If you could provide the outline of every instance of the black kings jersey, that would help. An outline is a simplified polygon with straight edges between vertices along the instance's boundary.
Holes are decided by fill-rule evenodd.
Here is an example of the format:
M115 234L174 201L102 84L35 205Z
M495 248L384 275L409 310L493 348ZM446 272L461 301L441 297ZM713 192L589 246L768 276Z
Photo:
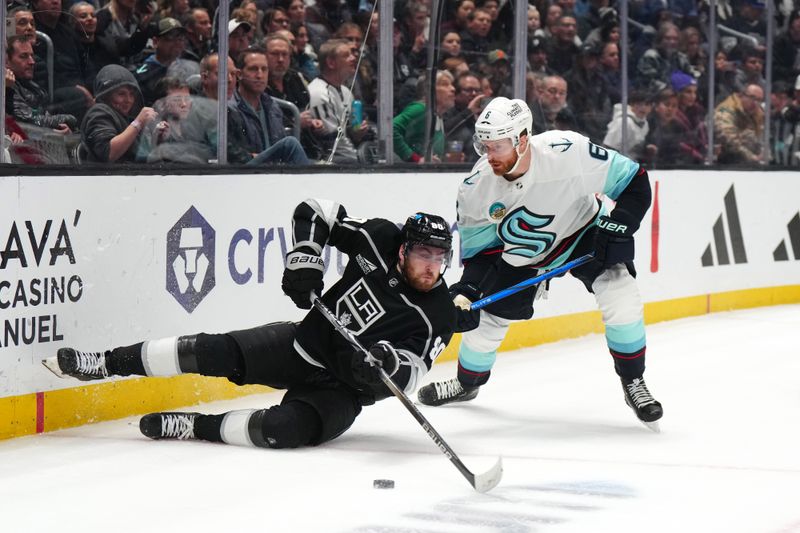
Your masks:
M402 388L411 393L450 340L455 326L455 310L444 281L440 280L429 292L420 292L408 285L397 267L402 233L394 223L383 219L350 219L342 205L322 200L307 200L297 208L293 221L293 240L296 246L308 246L320 252L326 243L348 255L349 260L341 278L323 294L322 300L355 335L366 349L381 339L391 342L399 352L401 365L393 380ZM355 350L316 309L312 309L299 326L294 347L308 362L327 369L340 380L355 388L360 387L352 378L351 368L355 357L363 359L364 355Z

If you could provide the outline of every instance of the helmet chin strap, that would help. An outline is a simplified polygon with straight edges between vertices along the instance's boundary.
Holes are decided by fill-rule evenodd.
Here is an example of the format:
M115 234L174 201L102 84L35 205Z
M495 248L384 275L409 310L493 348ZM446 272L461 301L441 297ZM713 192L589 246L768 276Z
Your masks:
M530 148L530 144L528 141L526 144L526 148L524 152L520 154L517 146L515 149L517 152L518 157L516 163L512 167L505 175L510 175L514 173L517 169L521 162L523 158Z

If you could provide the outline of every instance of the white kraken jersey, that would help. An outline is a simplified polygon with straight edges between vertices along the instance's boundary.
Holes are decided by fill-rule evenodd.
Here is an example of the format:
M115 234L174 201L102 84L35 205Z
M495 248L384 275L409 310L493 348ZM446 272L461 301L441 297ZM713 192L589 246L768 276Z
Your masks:
M599 197L604 194L615 201L638 171L640 165L615 151L592 143L589 139L576 132L552 130L529 138L532 152L531 166L523 176L511 182L494 174L485 156L476 163L470 176L460 184L457 209L463 259L468 259L480 253L502 252L504 261L514 266L532 265L547 270L557 267L567 259L581 235L595 223L600 209Z

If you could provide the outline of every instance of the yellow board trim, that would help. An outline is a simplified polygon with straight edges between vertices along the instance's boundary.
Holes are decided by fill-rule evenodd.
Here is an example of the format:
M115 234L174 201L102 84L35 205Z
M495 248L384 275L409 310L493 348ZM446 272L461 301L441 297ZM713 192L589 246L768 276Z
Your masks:
M165 378L143 378L122 380L33 394L0 398L0 440L37 433L37 417L42 430L49 431L156 411L171 409L269 391L268 387L252 386L239 387L221 378L210 378L193 375ZM645 304L645 320L647 324L710 313L763 306L800 303L800 285L740 290L674 299ZM508 351L604 331L599 310L513 323L499 351ZM460 336L456 335L438 360L453 360L457 358Z

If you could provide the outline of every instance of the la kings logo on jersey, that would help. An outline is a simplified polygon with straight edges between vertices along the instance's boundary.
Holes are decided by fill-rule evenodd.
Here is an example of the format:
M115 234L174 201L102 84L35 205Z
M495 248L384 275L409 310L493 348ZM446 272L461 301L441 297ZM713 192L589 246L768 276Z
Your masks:
M365 275L377 270L377 267L368 260L363 257L359 254L356 257L357 263L362 270Z
M369 327L380 319L386 312L380 302L375 296L367 284L364 279L360 279L337 301L336 308L336 315L340 317L349 313L351 317L348 327L354 334L358 335L366 331Z

